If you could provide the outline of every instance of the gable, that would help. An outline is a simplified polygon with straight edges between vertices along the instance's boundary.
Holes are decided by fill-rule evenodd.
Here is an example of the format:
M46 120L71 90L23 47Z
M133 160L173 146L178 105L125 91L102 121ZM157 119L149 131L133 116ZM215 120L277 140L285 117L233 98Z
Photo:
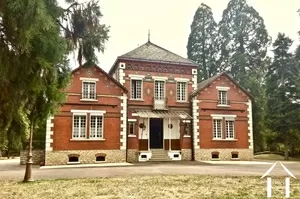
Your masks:
M126 93L128 92L126 88L111 76L108 74L102 69L98 66L97 65L93 66L80 66L72 71L72 80L75 76L79 75L80 78L97 78L101 77L101 76L110 81L110 85L112 85L112 84L116 87L120 88L122 90Z
M242 87L230 76L225 72L218 74L207 79L199 83L198 82L197 89L192 92L190 96L193 97L197 95L203 90L207 88L213 84L215 82L221 78L223 78L229 81L230 87L232 87L236 88L245 95L249 97L252 100L254 100L254 98L247 90Z

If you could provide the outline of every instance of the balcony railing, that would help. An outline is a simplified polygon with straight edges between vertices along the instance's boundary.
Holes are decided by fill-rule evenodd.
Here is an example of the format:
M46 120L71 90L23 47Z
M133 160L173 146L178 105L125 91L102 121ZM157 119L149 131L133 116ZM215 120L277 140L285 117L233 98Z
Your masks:
M156 110L166 110L168 109L167 98L158 98L160 99L153 98L153 109Z

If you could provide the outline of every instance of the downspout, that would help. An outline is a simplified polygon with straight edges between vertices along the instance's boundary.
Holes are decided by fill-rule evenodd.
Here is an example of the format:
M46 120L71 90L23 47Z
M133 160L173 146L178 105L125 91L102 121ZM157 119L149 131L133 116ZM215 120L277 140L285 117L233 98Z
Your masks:
M191 160L193 161L195 160L195 156L194 141L194 122L192 118L191 133L191 157L192 155ZM192 113L192 114L191 114L193 118L193 103L192 99L190 99L190 109Z
M127 105L126 112L126 118L125 116L126 122L126 128L125 126L126 130L126 155L125 153L126 157L126 162L128 162L128 142L129 144L128 139L128 98L125 100L127 100L126 107Z

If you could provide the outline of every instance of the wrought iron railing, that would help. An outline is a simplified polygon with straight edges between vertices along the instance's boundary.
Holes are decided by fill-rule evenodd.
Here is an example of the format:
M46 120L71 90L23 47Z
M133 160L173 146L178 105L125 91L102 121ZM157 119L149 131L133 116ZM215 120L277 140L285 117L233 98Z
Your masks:
M166 110L168 109L167 98L163 97L165 98L158 98L158 99L154 97L153 100L153 109L156 110Z

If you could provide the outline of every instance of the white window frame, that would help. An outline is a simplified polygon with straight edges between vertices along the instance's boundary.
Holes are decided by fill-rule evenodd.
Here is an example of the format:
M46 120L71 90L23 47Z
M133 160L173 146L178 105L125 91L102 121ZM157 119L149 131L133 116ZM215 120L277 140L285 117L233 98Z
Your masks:
M211 114L212 120L212 130L213 136L212 134L213 140L235 141L236 140L235 123L235 119L237 116L238 115L233 115L215 114ZM221 120L221 138L218 138L214 136L214 124L215 126L214 120ZM233 138L228 137L228 132L227 121L233 121ZM223 129L225 129L225 131L223 134ZM225 124L224 122L225 120Z
M219 139L219 140L223 139L223 119L221 118L213 118L212 121L212 125L213 123L212 127L213 135L213 139ZM217 131L218 126L217 125L217 121L220 121L220 133L216 131L216 133L215 130L215 123L216 125L216 129ZM217 135L220 134L220 136Z
M82 100L88 100L93 101L97 100L97 95L96 88L97 84L96 81L87 80L83 80L82 83ZM94 92L95 98L90 98L90 93L91 93L90 91L88 92L88 96L87 99L84 95L84 83L93 83L95 85L94 88ZM89 84L88 89L89 91L90 89L90 85Z
M87 139L87 113L83 113L77 112L78 113L73 113L72 120L72 139ZM75 125L74 127L75 117L77 116L85 116L85 135L84 137L80 137L81 133L81 128L79 124L79 135L78 137L74 137L74 129ZM80 123L81 125L81 122Z
M181 102L187 102L187 94L188 82L186 81L177 81L176 84L176 101ZM186 99L182 100L182 96L183 97L182 95L181 97L182 91L181 89L183 88L179 88L180 90L178 94L178 87L181 82L182 85L182 82L185 86L184 97ZM179 97L181 99L178 99L178 95Z
M94 140L103 140L104 138L104 119L105 119L103 114L95 113L90 113L89 122L89 139ZM92 116L101 117L102 119L102 125L100 126L101 130L101 132L102 136L98 137L91 137L92 130L91 132L92 126ZM95 132L97 135L97 124L95 124L96 126L96 132Z
M136 121L130 121L129 119L128 124L128 136L131 137L136 137L136 127L135 129L136 125ZM130 125L133 125L133 134L130 134Z
M228 102L228 92L230 89L230 87L223 87L217 86L216 88L218 91L218 106L228 107L230 106ZM222 92L226 92L225 97L225 103L223 103L223 98L222 100L223 96L224 98L223 93L221 99L220 97L220 93L222 93Z
M225 118L225 139L235 139L235 122L234 118ZM232 127L232 137L229 136L230 132L229 125L227 125L227 122L233 122Z
M166 98L166 81L163 79L155 79L154 82L154 99L157 100L165 100ZM159 95L157 99L156 96L157 98L156 93L155 95L156 91L156 85L155 87L156 82L163 82L163 87L160 88L160 92L161 92L162 89L161 88L163 88L163 96L160 95L162 94L159 94L160 96Z
M130 79L130 99L133 100L143 100L143 77L132 76ZM132 85L133 86L132 82L133 80L137 81L141 81L141 97L139 98L133 98L132 94L133 90L133 89Z

